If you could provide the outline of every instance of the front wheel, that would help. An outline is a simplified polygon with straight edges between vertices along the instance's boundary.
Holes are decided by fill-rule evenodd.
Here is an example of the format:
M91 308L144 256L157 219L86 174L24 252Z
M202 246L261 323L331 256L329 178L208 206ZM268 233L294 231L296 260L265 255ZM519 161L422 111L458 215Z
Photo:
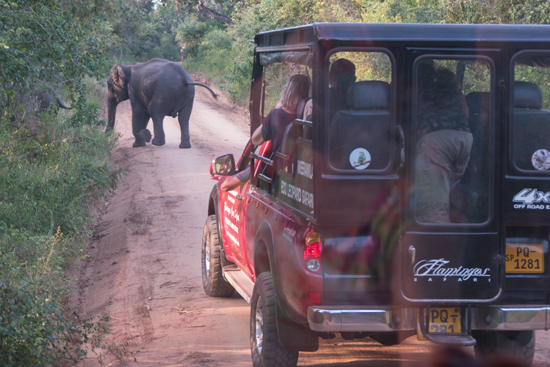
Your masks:
M260 274L256 280L251 300L250 332L253 367L293 367L297 366L299 352L288 350L279 343L277 327L277 302L271 274L268 271Z
M206 294L212 297L230 297L234 292L234 287L225 280L222 273L221 254L221 246L219 238L216 216L212 215L208 217L204 227L203 234L201 258L202 272L202 278L203 288Z
M485 357L495 355L504 356L509 356L522 361L527 365L531 366L533 362L535 349L535 331L473 331L472 335L476 340L476 344L474 348L476 356Z

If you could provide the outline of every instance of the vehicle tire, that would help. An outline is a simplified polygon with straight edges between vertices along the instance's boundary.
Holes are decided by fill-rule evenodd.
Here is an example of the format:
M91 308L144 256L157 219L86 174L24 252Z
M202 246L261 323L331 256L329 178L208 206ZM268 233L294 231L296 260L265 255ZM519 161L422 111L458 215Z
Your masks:
M203 288L206 294L212 297L230 297L234 292L233 286L225 280L222 273L221 256L221 248L218 231L216 215L212 215L208 217L204 227L203 234L201 259L202 271L202 278Z
M258 276L255 283L251 301L250 332L253 367L293 367L297 366L299 352L287 350L279 343L277 325L277 301L272 279L270 272L264 272Z
M504 356L509 356L520 360L530 366L533 362L535 350L535 331L473 331L472 335L476 340L476 344L474 348L476 356L485 357L495 355Z

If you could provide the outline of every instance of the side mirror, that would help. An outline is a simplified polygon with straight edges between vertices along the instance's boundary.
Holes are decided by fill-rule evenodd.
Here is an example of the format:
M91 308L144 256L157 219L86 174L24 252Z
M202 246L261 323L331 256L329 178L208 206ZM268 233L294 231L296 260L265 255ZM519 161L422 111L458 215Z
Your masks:
M235 168L235 162L234 158L232 154L224 154L217 157L213 159L212 164L212 175L217 176L229 176L235 174L236 169Z

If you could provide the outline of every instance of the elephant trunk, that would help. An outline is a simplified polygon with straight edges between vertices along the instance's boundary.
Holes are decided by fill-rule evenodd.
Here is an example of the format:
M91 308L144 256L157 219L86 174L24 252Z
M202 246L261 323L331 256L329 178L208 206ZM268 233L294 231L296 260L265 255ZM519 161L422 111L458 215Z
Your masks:
M106 131L112 130L114 127L116 114L116 110L118 103L117 99L113 97L109 97L108 102L108 122L107 124Z

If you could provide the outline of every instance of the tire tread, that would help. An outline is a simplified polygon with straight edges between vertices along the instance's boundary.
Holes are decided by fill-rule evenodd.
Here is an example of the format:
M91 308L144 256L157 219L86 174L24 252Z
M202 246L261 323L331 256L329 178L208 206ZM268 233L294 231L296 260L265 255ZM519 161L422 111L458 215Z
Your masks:
M201 259L202 269L203 287L206 294L212 297L230 297L234 292L233 286L224 279L222 270L221 259L221 247L217 225L216 215L210 215L207 219L203 232L203 239ZM204 250L205 252L205 246L210 246L210 274L206 274ZM208 235L210 235L210 243L206 243L207 241Z
M278 338L276 308L277 308L276 295L271 275L268 271L260 274L257 278L251 303L251 342L253 365L255 367L293 367L297 366L299 352L293 351L289 351L280 344ZM264 324L264 336L262 356L259 355L255 349L255 311L258 297L262 296L263 293L262 303Z

